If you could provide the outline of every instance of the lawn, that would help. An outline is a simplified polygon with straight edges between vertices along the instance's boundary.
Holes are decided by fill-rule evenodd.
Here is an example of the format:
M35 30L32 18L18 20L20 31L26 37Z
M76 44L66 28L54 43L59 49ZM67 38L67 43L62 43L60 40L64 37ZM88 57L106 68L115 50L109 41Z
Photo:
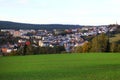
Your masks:
M112 54L111 53L107 53L101 54L103 53L94 54L90 53L92 54L60 54L42 55L19 56L5 57L0 56L0 80L120 80L120 54L116 53Z

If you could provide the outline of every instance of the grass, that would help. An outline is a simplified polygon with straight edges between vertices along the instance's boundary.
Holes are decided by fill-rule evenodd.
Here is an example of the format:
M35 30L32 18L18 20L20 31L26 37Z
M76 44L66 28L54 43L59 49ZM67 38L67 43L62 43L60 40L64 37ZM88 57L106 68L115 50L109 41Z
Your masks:
M103 54L99 53L100 54L61 54L43 55L23 56L2 57L0 57L0 80L120 80L120 54L115 54L107 53Z

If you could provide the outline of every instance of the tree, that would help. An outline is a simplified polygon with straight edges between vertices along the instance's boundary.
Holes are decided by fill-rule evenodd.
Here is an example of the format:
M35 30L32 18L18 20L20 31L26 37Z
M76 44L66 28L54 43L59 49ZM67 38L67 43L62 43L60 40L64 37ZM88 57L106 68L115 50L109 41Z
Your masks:
M110 47L110 51L113 52L117 52L118 45L116 44L118 43L112 42Z
M76 47L75 47L73 52L76 53L82 53L83 52L82 49L83 51L82 46L78 46Z
M26 51L25 55L30 55L34 54L33 51L33 47L31 45L27 45L26 47Z
M85 42L83 46L82 47L82 51L83 53L91 51L90 50L91 46L90 42Z
M108 46L111 46L109 44L109 40L107 36L103 33L99 35L92 39L92 46L91 51L94 52L107 52L108 50Z
M120 45L119 41L115 42L112 42L110 46L110 51L113 52L120 52Z

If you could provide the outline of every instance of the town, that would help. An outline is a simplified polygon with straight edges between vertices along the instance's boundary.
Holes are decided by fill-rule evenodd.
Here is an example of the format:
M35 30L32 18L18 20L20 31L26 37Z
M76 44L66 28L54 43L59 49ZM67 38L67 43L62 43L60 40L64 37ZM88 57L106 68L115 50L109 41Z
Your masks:
M110 27L108 26L104 26L96 27L98 26L94 27L96 26L92 27L85 27L73 29L64 29L66 30L60 29L53 29L53 31L42 30L38 30L30 29L32 30L27 29L29 30L25 30L19 29L21 30L7 29L1 29L0 33L4 33L0 35L0 39L3 39L9 35L12 35L10 36L17 39L17 41L13 41L11 44L11 42L7 42L3 44L1 42L0 48L2 53L11 53L13 51L17 51L19 46L24 46L25 44L30 45L32 45L34 47L51 47L60 46L64 46L66 52L71 52L72 48L77 46L81 46L89 40L86 39L82 37L92 36L96 36L98 34L112 32L116 30L118 28L115 26Z

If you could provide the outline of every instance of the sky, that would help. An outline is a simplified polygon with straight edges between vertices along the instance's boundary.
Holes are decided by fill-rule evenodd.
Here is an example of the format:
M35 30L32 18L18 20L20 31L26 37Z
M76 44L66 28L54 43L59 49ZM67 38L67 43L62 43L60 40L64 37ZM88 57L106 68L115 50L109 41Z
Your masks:
M120 23L120 9L119 11L120 5L120 0L0 0L0 20L6 21L10 21L26 23L43 24L71 24L88 25L101 25L114 24L117 22L119 25Z

